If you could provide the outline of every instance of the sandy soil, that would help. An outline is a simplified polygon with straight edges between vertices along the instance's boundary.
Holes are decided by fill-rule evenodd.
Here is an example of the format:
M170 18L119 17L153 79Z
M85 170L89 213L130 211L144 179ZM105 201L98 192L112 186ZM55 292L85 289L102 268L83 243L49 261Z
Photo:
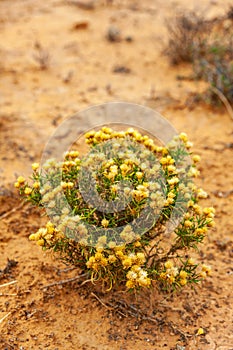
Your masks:
M83 1L85 6L79 7L74 1L2 0L0 4L0 29L1 33L0 52L0 150L0 227L0 319L6 316L0 324L1 329L0 338L1 349L10 350L46 349L125 350L137 349L204 350L233 350L232 308L233 212L233 166L232 159L233 125L230 116L223 110L214 110L204 105L192 105L190 110L184 102L190 93L201 88L197 83L177 80L177 75L191 73L190 66L171 67L166 57L161 54L167 39L167 33L164 21L180 9L187 7L204 12L209 17L224 13L230 1L212 1L206 0L201 2L180 0L172 1L153 0L137 1L127 0L117 1ZM109 101L119 100L135 102L152 107L164 115L178 130L187 132L195 145L195 151L202 156L200 184L210 194L205 204L216 207L216 225L205 244L201 248L201 258L213 267L213 276L195 290L186 289L174 296L160 294L154 291L146 292L137 297L120 292L104 295L89 284L82 286L77 282L45 287L49 284L74 277L78 271L64 269L64 265L53 259L28 240L28 235L38 229L44 220L37 210L22 205L12 183L18 175L29 176L31 162L39 161L44 145L58 125L68 117L88 106ZM120 28L121 34L119 42L109 42L105 37L111 25ZM38 57L39 51L47 67L43 70ZM125 67L125 72L114 72L118 66ZM197 330L201 327L205 330L203 335L197 335ZM18 281L4 288L1 284Z

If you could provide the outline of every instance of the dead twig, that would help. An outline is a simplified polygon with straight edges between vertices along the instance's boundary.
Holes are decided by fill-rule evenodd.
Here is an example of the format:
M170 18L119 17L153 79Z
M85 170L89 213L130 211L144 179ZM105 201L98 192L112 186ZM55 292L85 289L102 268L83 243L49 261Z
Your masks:
M4 287L17 283L16 279L15 281L13 281L0 285L0 288Z
M40 289L44 289L55 286L60 285L61 285L75 281L80 279L88 275L86 274L88 273L84 273L84 274L79 275L72 278L66 279L68 280L63 280L56 282L54 282L50 284L40 287Z
M225 191L220 191L216 190L211 192L217 197L220 198L226 198L232 194L233 192L233 190Z
M73 5L85 10L93 10L95 7L95 1L93 0L88 1L74 0L67 0L66 3L72 5Z
M4 316L4 317L0 319L0 325L11 313L10 311L9 313Z
M213 86L210 87L210 88L219 98L224 105L226 109L229 114L231 119L233 120L233 110L228 100L220 90Z
M0 220L1 220L9 216L13 213L22 208L24 204L23 201L20 205L12 209L7 212L6 212L0 216Z
M179 334L181 335L186 339L192 337L194 336L191 334L186 333L179 329L178 327L174 326L175 325L171 322L170 322L166 325L170 326L170 327L174 332Z
M0 293L0 296L17 296L17 294L15 293L9 294L11 293Z
M91 295L95 297L101 304L102 305L109 310L112 310L113 308L105 304L96 294L92 292Z

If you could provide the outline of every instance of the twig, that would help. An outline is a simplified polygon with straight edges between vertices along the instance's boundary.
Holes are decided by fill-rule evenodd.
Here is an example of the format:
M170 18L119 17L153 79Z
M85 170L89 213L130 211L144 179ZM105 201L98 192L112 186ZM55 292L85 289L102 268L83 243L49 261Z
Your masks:
M212 86L211 89L219 98L221 100L229 114L232 120L233 120L233 110L228 100L220 90L215 87Z
M86 10L90 10L94 9L95 5L94 1L90 0L91 1L87 1L71 0L67 0L67 3L71 5L74 5L82 9Z
M0 296L17 296L17 294L15 293L12 294L8 293L0 293Z
M88 279L84 281L83 281L80 286L82 286L87 283L92 282L93 284L93 279Z
M185 339L189 337L193 337L193 335L191 334L186 333L181 330L175 326L174 326L172 322L170 322L166 324L171 327L174 332L177 332L185 338Z
M0 288L3 287L11 285L17 283L16 279L15 281L13 281L0 285Z
M86 274L88 273L84 273L84 274L79 275L72 278L69 278L69 279L56 282L54 282L50 284L40 287L40 289L45 289L53 286L66 284L67 283L75 281L88 275Z
M1 220L9 216L16 211L22 208L24 204L23 201L20 205L1 215L0 217L0 221Z
M4 316L4 317L0 319L0 325L11 313L10 311L9 313Z
M91 292L91 295L95 297L103 306L109 310L112 310L113 308L105 304L95 293Z

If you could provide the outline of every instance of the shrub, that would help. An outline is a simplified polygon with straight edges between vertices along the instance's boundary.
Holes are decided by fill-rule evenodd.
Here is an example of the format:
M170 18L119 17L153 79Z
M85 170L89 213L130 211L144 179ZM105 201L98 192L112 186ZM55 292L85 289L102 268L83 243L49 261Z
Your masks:
M93 282L101 281L105 290L111 290L113 286L125 285L128 290L156 285L165 290L174 290L200 281L210 273L210 267L198 264L190 254L206 237L208 229L214 225L214 208L202 208L199 204L200 199L208 196L192 182L192 178L199 175L196 165L200 157L191 153L190 149L191 145L185 132L176 137L165 147L159 146L149 137L132 128L122 131L115 131L107 127L101 129L88 132L85 136L90 148L88 156L81 158L77 150L70 150L64 156L64 160L60 163L53 159L47 161L40 170L37 162L32 165L33 173L29 183L21 175L15 184L24 199L46 211L50 219L46 225L30 235L29 239L36 242L44 250L50 250L66 263L80 268Z
M192 63L193 71L193 78L205 80L208 83L209 87L204 95L205 99L212 104L216 104L220 102L227 103L233 103L233 69L232 65L233 57L233 46L232 17L232 8L223 16L212 20L205 20L203 17L192 12L183 13L178 16L167 24L169 36L169 41L165 53L169 57L172 64L178 64L184 62L188 62Z

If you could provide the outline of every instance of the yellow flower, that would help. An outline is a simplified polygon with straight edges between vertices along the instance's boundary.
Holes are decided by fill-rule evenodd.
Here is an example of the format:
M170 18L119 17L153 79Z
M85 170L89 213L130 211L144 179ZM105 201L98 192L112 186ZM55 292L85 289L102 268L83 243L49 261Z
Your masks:
M205 208L204 207L203 212L208 218L213 218L215 213L215 209L212 207L207 207L209 208Z
M24 191L24 192L26 195L30 195L32 192L32 188L28 187L26 187Z
M166 269L168 269L174 267L174 265L172 261L168 260L169 261L166 261L164 265Z
M97 252L95 254L95 259L96 261L100 261L104 258L102 254L103 253Z
M183 279L180 279L179 283L183 286L187 284L187 280L185 278L181 278Z
M118 189L118 185L115 185L115 184L111 186L111 191L114 193L116 193Z
M23 176L19 176L17 180L17 181L19 184L23 184L25 182L25 178Z
M36 244L40 246L44 246L45 244L45 240L44 239L41 239L37 240Z
M110 172L114 173L116 175L118 172L118 166L117 165L114 165L110 166Z
M137 283L141 286L145 287L149 287L151 284L151 279L147 277L140 277L137 279Z
M131 259L127 257L126 259L122 260L122 264L124 268L128 268L132 266L132 260Z
M127 174L131 169L127 164L124 163L120 165L120 168L123 176Z
M72 182L68 182L67 185L68 188L70 189L74 187L74 183Z
M64 189L68 188L67 187L67 183L63 181L61 183L61 187Z
M207 274L205 271L201 271L199 274L200 277L202 278L206 278Z
M181 278L182 279L186 279L187 275L188 275L186 271L182 270L181 270L179 274L179 275Z
M144 190L143 191L141 190L133 190L132 193L133 196L136 201L141 201L143 199L148 198L149 194L149 192Z
M214 227L215 226L215 222L211 219L207 224L208 227Z
M169 283L171 284L175 282L175 277L171 275L171 277L169 274L168 279Z
M173 185L175 185L179 183L179 178L175 176L175 177L172 178L167 180L168 184L172 186Z
M193 223L189 220L185 220L184 222L184 226L188 228L191 227L192 227Z
M138 171L139 172L135 172L137 173L135 174L138 180L142 179L143 175L143 173Z
M174 173L176 171L176 167L173 165L168 165L167 169L170 173Z
M111 128L107 127L102 127L101 131L107 134L111 134L113 131Z
M116 251L115 255L119 258L122 259L124 256L123 252L121 251Z
M200 189L197 190L197 197L201 199L201 198L204 199L208 197L208 195L204 190L200 188Z
M33 163L32 166L32 168L35 172L39 167L39 163Z
M127 289L130 289L135 287L135 282L132 280L127 280L126 285Z
M108 244L108 246L111 250L112 249L116 247L116 242L112 241L111 240Z
M197 177L199 175L199 171L195 168L194 167L190 167L190 168L187 175L189 176L187 177Z
M194 204L193 207L194 210L196 214L200 215L202 213L202 209L198 204Z
M185 143L188 141L188 137L186 133L182 132L181 134L180 132L179 139Z
M72 158L77 158L79 156L79 152L77 151L71 151L68 153L68 157L69 156Z
M188 149L192 147L193 145L193 143L189 141L187 141L186 144L186 148Z
M19 188L20 187L20 183L19 182L15 182L14 185L15 188Z
M144 253L140 252L139 251L136 255L137 260L137 264L141 265L144 264L146 259L145 260L145 256Z
M36 235L35 234L31 234L29 237L29 240L33 240L32 241L36 240Z
M199 162L201 158L200 157L199 155L193 155L193 157L192 158L194 163L195 163Z
M163 273L160 273L160 278L164 280L166 280L167 274L165 272L161 272Z
M211 267L207 265L203 264L202 267L202 271L206 272L208 274L212 273L211 272Z
M197 335L203 335L204 333L204 329L203 328L199 328L197 332Z
M106 267L108 264L108 260L106 258L102 258L100 262L100 265L104 267Z
M33 188L38 189L40 186L39 182L37 181L33 184Z
M109 255L108 259L109 263L115 263L117 259L115 255Z
M94 137L96 132L93 130L90 131L85 134L85 138L88 139L89 138L93 138Z
M46 226L47 232L48 234L52 234L54 231L54 227L53 222L52 224L49 220L49 222L47 222Z
M207 232L207 228L205 227L201 228L197 228L194 233L194 234L199 235L197 236L203 235Z
M92 268L95 263L96 262L95 257L91 256L87 262L86 263L87 268Z
M106 228L107 226L108 228L109 222L109 221L105 219L104 219L101 221L101 225Z
M167 165L168 163L168 159L165 157L164 157L160 159L160 164L163 165Z
M107 237L104 235L98 238L98 243L102 245L105 245L107 241Z
M195 260L193 258L189 258L187 262L189 265L195 265Z
M133 281L136 280L136 279L138 276L136 272L132 271L132 269L127 273L126 277L128 277L126 278Z

